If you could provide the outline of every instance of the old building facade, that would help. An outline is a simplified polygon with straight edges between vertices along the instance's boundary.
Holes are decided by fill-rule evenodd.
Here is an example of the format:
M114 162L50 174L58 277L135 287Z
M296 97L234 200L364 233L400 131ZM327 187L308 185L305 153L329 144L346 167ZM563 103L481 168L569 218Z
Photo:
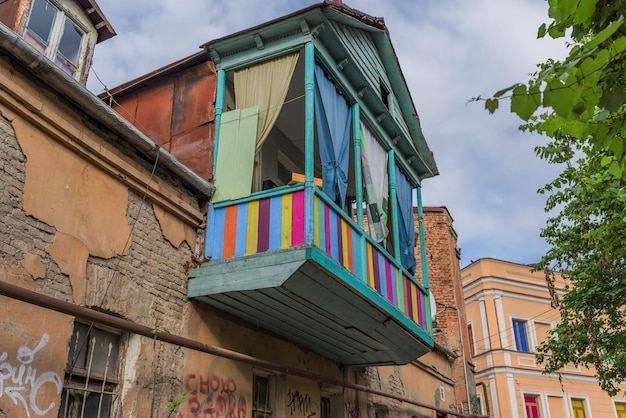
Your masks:
M492 417L507 417L516 416L532 418L553 417L589 418L594 417L623 417L626 413L626 400L622 397L611 398L599 387L594 371L580 366L566 367L557 374L544 375L542 365L536 361L536 347L548 337L548 332L559 320L559 311L551 307L551 297L543 272L532 272L531 266L493 259L479 259L463 269L462 277L473 361L476 365L476 382L486 414ZM566 283L560 274L554 273L554 291L557 296L563 295Z
M403 417L470 416L470 396L458 301L447 301L443 287L437 301L458 310L445 339L440 334L445 315L432 324L427 265L418 260L425 254L453 265L437 274L454 288L458 267L449 214L437 222L446 241L429 251L415 244L415 235L429 247L429 235L415 219L412 206L413 192L420 197L421 181L438 173L425 142L383 22L341 4L326 1L247 31L207 43L201 52L109 92L103 102L83 87L95 40L115 34L94 1L47 1L45 10L59 13L85 37L74 43L76 59L63 55L63 32L51 25L49 49L41 50L42 27L34 17L46 0L6 2L0 44L1 215L0 220L0 416L87 417L340 417ZM247 68L286 58L291 77L277 101L295 104L276 115L262 146L254 146L266 118L258 105L243 105L234 88ZM330 128L326 146L316 142L337 111L314 123L313 110L332 105L344 107L340 136L350 138L334 151L337 134ZM362 190L376 187L359 172L364 166L389 175L387 204ZM351 45L356 38L381 72L366 74ZM347 153L337 172L326 172L323 153ZM362 147L382 148L361 165ZM354 218L346 214L354 201L361 202ZM122 107L132 115L127 121L114 111ZM251 152L248 144L228 142L253 137ZM378 215L385 213L390 223L382 225Z

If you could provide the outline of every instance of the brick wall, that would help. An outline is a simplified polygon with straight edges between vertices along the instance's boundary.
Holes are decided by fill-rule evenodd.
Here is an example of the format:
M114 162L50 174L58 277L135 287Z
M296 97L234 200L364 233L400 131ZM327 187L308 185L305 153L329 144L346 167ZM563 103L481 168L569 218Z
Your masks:
M429 286L436 302L434 309L436 313L436 320L433 326L434 339L439 344L456 353L459 357L452 362L452 376L455 382L455 387L457 402L467 402L466 359L470 359L467 324L463 299L460 272L460 251L457 247L457 235L452 225L453 220L446 207L423 207ZM419 231L417 220L417 212L415 209L416 231L416 246L415 251L417 263L417 271L421 273L421 265ZM475 389L472 385L473 377L469 375L470 392L474 393Z

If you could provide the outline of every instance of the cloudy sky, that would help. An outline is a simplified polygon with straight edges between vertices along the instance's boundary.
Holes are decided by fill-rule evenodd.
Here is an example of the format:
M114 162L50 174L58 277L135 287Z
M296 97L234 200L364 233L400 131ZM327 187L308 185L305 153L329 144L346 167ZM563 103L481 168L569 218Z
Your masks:
M543 210L545 198L535 191L554 177L562 168L551 166L535 157L534 147L544 142L545 138L517 131L521 121L508 112L508 103L501 103L501 109L491 116L483 108L483 103L468 103L468 99L480 95L487 96L518 81L526 81L538 63L549 57L561 58L566 54L563 40L536 40L537 26L547 21L547 1L541 0L344 0L347 5L371 15L384 17L420 118L425 137L434 153L441 175L423 182L424 205L445 206L451 213L462 253L462 267L479 258L491 257L521 263L535 263L547 248L539 234L546 217ZM111 88L198 51L201 44L314 4L317 0L132 0L98 0L99 5L119 35L97 46L93 67L100 81L91 73L88 87L96 93Z

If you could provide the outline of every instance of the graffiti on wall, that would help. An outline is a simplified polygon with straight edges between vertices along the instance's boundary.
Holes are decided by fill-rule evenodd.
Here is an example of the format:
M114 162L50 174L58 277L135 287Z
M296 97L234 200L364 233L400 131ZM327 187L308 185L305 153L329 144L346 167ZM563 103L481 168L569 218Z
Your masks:
M60 394L63 386L61 379L58 374L49 371L38 374L38 370L31 365L35 359L36 354L45 347L49 340L49 334L43 334L39 343L36 347L32 349L25 345L19 347L14 362L10 361L7 351L0 353L0 398L6 395L16 406L20 406L24 408L26 415L30 418L32 412L37 415L42 416L54 408L55 403L51 402L47 405L38 405L37 398L40 391L46 385L51 384L56 387L57 395Z
M237 396L237 384L233 378L225 378L215 374L210 374L205 376L193 374L188 374L184 380L185 391L189 393L188 402L188 411L190 416L208 418L246 418L246 401L243 395Z
M289 389L287 394L288 408L292 416L296 414L310 418L317 414L316 409L310 396L307 394L302 393L297 390L293 390Z

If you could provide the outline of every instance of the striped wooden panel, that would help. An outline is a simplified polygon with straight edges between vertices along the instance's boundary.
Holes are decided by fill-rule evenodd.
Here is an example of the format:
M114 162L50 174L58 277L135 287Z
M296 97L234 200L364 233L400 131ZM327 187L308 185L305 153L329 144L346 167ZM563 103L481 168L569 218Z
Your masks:
M214 260L227 259L292 247L304 244L304 191L297 192L211 209L209 216L210 220L207 229L207 256Z
M315 195L314 202L314 245L321 249L331 258L358 277L362 279L373 289L424 329L425 324L424 315L426 308L424 304L425 298L419 287L412 281L369 241L365 241L365 272L362 272L358 262L360 248L358 232L319 197Z
M315 195L313 212L314 218L314 231L313 238L314 245L324 251L327 255L356 276L360 277L358 262L358 255L359 235L345 219L339 215L319 197Z

